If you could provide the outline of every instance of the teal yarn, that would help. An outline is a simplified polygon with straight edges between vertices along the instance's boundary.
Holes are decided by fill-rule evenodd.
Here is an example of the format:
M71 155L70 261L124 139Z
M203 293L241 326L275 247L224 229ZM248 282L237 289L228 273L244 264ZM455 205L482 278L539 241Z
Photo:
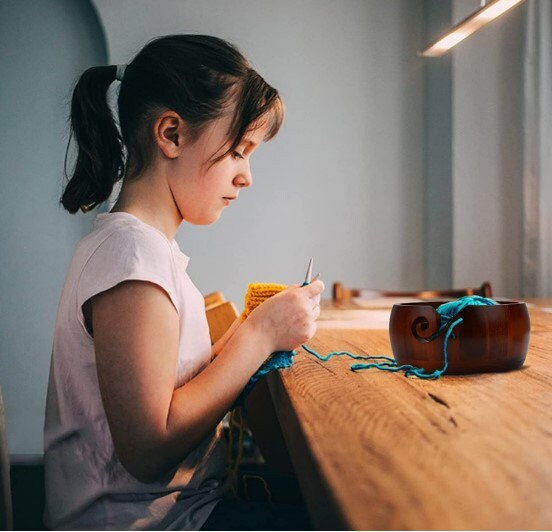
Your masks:
M238 397L231 409L241 406L244 404L246 398L259 380L267 374L275 370L289 367L292 365L294 357L297 353L294 351L280 351L272 354L272 356L267 359L250 379L244 389Z
M436 309L441 321L439 330L439 334L446 330L443 345L443 359L444 363L442 368L431 373L427 373L423 368L419 368L411 365L405 365L399 366L394 358L383 356L369 356L355 355L346 351L332 352L325 356L320 355L303 344L302 348L313 356L322 361L326 361L335 356L347 356L351 359L373 361L368 363L356 363L351 365L351 370L356 371L373 368L383 371L393 372L404 371L404 376L407 377L412 375L422 379L435 379L440 378L443 373L445 373L448 367L448 342L456 326L463 322L463 318L453 319L460 311L469 306L497 305L494 300L478 296L465 296L460 299L442 304ZM384 360L384 362L373 362L377 360Z
M477 296L465 296L453 301L445 303L438 307L437 311L441 318L442 323L440 329L441 332L454 316L468 306L475 306L496 305L497 303L493 300L488 298Z

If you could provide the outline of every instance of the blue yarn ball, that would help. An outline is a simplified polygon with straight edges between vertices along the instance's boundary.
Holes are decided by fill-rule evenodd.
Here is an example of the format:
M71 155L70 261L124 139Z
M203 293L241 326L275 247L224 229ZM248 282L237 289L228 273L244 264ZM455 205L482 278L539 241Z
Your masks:
M491 299L479 296L464 296L454 301L448 302L441 305L436 309L441 319L440 332L452 319L452 318L465 308L469 306L474 306L497 305L495 301Z

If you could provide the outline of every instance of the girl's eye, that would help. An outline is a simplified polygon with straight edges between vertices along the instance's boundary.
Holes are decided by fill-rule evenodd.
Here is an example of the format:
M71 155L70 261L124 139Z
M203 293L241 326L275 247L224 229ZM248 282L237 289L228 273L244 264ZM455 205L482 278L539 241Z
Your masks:
M234 152L233 155L234 158L237 159L244 159L244 158L243 154L241 154L238 152Z

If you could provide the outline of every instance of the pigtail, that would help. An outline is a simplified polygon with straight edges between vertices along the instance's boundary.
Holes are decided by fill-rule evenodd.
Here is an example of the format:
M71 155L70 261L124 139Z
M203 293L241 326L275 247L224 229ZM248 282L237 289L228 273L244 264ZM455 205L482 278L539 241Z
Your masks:
M123 143L107 101L107 90L116 77L116 66L91 67L83 73L73 92L71 108L71 136L75 136L78 149L77 159L72 175L69 179L60 201L64 208L73 215L80 209L84 212L91 210L109 198L115 183L124 176L124 166Z

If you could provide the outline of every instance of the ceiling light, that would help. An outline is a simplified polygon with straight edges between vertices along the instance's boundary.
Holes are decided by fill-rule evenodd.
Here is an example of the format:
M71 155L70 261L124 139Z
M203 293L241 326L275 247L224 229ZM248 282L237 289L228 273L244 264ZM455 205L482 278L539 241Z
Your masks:
M473 13L459 23L454 26L446 33L436 41L428 46L417 54L426 57L434 57L443 55L454 46L482 27L510 9L524 1L525 0L490 0Z

